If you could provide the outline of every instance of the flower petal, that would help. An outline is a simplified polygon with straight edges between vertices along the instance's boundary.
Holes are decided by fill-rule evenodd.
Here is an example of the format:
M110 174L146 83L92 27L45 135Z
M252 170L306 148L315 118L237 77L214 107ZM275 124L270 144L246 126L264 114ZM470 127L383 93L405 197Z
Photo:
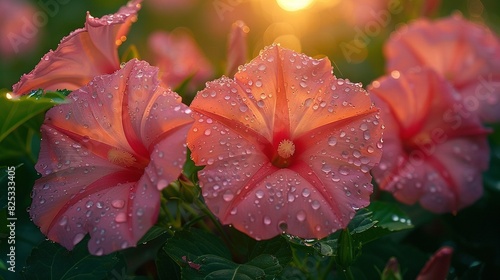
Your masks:
M420 272L416 279L419 280L445 279L447 278L449 271L453 252L453 248L446 246L444 246L437 251L428 261Z
M387 69L391 71L395 70L404 71L417 66L428 66L451 82L455 88L466 99L475 103L469 110L479 114L483 121L492 122L500 121L500 113L497 109L500 92L499 80L500 70L500 40L491 31L484 27L465 20L459 14L454 16L432 22L424 18L400 29L394 33L384 47L384 51L387 58Z
M41 149L36 169L44 176L35 182L30 214L34 221L49 238L71 250L86 234L90 233L89 251L97 256L135 245L139 239L156 222L159 206L160 191L178 177L185 160L185 138L192 121L188 107L180 102L180 97L170 90L159 86L158 69L134 59L130 61L114 74L95 77L89 84L71 93L68 97L70 103L57 106L48 111L42 129Z
M191 79L190 86L191 91L204 82L213 75L213 71L209 61L205 57L193 38L189 33L178 31L169 33L158 31L152 34L148 39L148 45L152 52L154 64L160 68L162 80L166 86L173 88L180 86L186 80Z
M141 6L142 0L132 0L115 14L105 16L100 19L87 15L86 23L84 28L78 29L62 39L56 50L46 54L31 72L22 76L20 81L12 87L15 95L25 94L35 89L53 90L62 89L75 90L86 84L95 76L112 73L119 69L120 64L116 47L120 45L132 22L136 21L136 15Z
M191 157L197 165L206 165L198 174L205 202L224 224L229 224L257 239L266 239L285 232L307 238L321 238L345 226L355 214L355 210L367 205L372 191L370 169L379 161L381 154L381 125L378 120L377 109L373 107L369 96L360 86L333 77L328 59L317 60L277 46L269 46L248 64L242 67L233 80L226 77L207 83L207 88L199 92L191 104L194 114L195 122L188 135L188 146L192 151ZM275 164L274 157L284 139L291 149L284 155L292 161L283 166Z
M386 129L384 136L384 152L380 164L371 171L382 189L392 192L397 199L411 205L419 200L423 207L434 212L454 212L472 203L482 195L481 172L488 168L488 146L486 137L487 131L481 125L476 115L470 113L466 114L459 110L463 105L463 101L453 88L434 71L427 69L415 69L383 78L373 83L369 90L374 93L376 105L381 107Z

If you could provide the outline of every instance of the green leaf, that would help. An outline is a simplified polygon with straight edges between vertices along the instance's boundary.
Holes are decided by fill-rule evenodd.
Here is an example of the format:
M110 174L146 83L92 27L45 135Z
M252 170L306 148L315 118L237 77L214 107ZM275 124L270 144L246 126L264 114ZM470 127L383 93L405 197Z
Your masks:
M369 207L362 211L360 210L349 226L350 231L351 229L354 245L359 243L362 245L395 232L413 228L410 218L394 203L376 201L371 203Z
M74 280L79 279L103 279L110 271L117 270L119 275L123 269L123 263L118 254L119 253L115 253L104 256L93 256L88 253L86 239L78 244L72 251L68 251L63 247L56 243L45 241L33 249L31 254L26 263L27 265L22 274L25 279L41 279L45 280L54 279L70 279Z
M263 254L271 254L279 260L280 264L285 265L283 264L288 264L291 260L291 249L286 240L281 236L274 237L276 238L263 241L257 242L253 247L247 259L253 259Z
M155 263L157 268L158 278L162 280L180 280L181 278L181 274L180 268L167 253L163 250L159 250L157 255L156 258Z
M154 225L156 226L151 227L146 233L138 242L137 244L147 243L148 242L160 237L164 235L167 236L169 235L166 229L162 227L158 226Z
M14 130L35 116L44 112L56 104L60 104L65 102L65 92L50 92L44 93L40 90L34 92L28 96L23 96L18 99L10 99L4 94L0 95L0 118L3 122L0 126L0 143Z
M233 262L229 251L218 237L204 231L192 228L193 229L177 232L175 236L168 241L164 248L165 252L173 258L181 267L181 274L183 279L274 279L283 269L290 259L291 253L289 246L281 236L270 240L264 241L254 247L249 255L251 259L244 264L240 264Z
M192 228L188 230L179 231L171 238L167 241L163 249L180 265L186 264L186 260L192 260L202 255L211 254L217 255L228 259L232 256L229 251L225 246L221 239L214 235L205 231L198 229Z

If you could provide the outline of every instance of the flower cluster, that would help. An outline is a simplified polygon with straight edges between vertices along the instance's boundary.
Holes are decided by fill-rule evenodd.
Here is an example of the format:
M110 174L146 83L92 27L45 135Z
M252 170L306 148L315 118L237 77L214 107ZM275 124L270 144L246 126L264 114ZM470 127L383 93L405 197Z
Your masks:
M47 237L70 250L89 234L88 252L97 256L133 246L157 222L163 190L182 175L188 147L193 164L204 168L197 173L203 201L222 224L230 225L257 240L268 239L284 233L302 238L323 238L347 226L359 209L368 206L373 192L372 175L380 189L392 193L397 200L407 204L420 203L422 207L436 213L456 212L473 203L482 195L482 172L487 169L489 160L488 129L483 124L499 122L500 42L490 31L458 16L436 21L420 20L400 28L385 45L388 74L372 82L365 91L360 84L334 76L329 58L315 59L277 45L268 46L246 65L245 38L249 28L240 22L234 25L229 46L227 73L234 78L224 76L209 82L197 93L188 107L173 90L189 80L188 90L193 91L216 72L191 38L183 33L155 33L149 40L155 66L135 58L120 64L117 48L123 41L141 6L141 0L133 0L114 14L95 19L88 13L84 28L75 31L61 41L57 49L46 54L35 68L13 87L13 95L19 96L40 88L47 90L68 89L67 103L49 109L41 129L41 149L36 169L42 175L33 188L30 216ZM448 263L451 252L446 251Z
M387 70L389 74L372 83L368 90L375 95L376 104L382 108L386 131L384 135L384 153L380 164L372 172L381 189L389 191L400 201L409 204L419 201L424 208L437 213L456 212L476 201L483 194L481 173L488 168L489 156L489 148L487 140L488 129L483 127L483 122L499 122L499 117L497 108L500 92L498 81L500 73L500 41L488 29L466 21L459 15L433 22L423 19L401 28L387 42L384 49L387 57Z

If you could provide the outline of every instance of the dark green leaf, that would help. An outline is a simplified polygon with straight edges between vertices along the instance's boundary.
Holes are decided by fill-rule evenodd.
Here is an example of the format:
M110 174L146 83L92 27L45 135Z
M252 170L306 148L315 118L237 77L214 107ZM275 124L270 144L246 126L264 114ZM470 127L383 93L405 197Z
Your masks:
M24 279L41 279L45 280L54 279L83 279L102 279L117 267L119 273L122 271L123 265L117 253L110 254L105 256L93 256L88 253L86 239L78 244L72 251L68 251L63 247L56 243L45 241L33 249L32 253L26 262L27 266L22 272Z
M219 238L207 232L193 228L188 230L177 232L174 237L168 240L164 248L165 252L173 258L181 267L182 279L273 279L279 274L285 265L289 262L291 253L288 244L281 237L262 242L262 244L255 246L250 254L251 258L246 264L238 264L232 261L230 253Z
M167 235L168 235L167 231L165 228L158 226L152 226L146 233L138 242L138 244L140 244L145 243L160 237L160 236Z
M185 264L187 260L192 260L202 255L212 254L229 259L231 255L229 251L222 241L216 236L208 232L193 228L190 229L176 232L176 234L165 243L164 250L179 264Z
M249 255L248 259L253 259L263 254L268 254L272 255L278 259L281 265L285 265L289 263L291 259L291 249L287 241L281 236L274 237L275 238L263 241L257 242Z
M181 278L181 273L179 265L176 263L174 261L164 250L159 250L156 258L155 263L157 268L158 278L161 280L180 280Z

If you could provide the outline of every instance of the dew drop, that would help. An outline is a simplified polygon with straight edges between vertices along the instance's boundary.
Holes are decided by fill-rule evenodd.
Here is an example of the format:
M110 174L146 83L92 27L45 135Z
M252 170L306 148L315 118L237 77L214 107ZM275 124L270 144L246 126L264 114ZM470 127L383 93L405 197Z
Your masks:
M271 218L267 216L265 216L263 221L265 225L270 225L271 223Z
M59 224L60 226L64 226L66 225L68 221L68 217L67 216L63 216L61 220L60 219Z
M228 202L232 200L233 200L234 196L235 195L231 192L229 191L225 191L227 192L223 194L223 197L224 201Z
M307 188L305 188L302 192L302 196L306 198L310 196L310 190Z
M315 210L319 209L321 205L320 205L319 201L315 200L313 200L311 204L311 207Z
M328 145L331 146L335 146L337 143L337 139L334 137L330 137L328 140Z
M262 199L264 196L264 192L262 190L258 190L255 194L257 198Z
M115 220L117 223L121 223L126 222L127 218L125 213L121 212L117 214L115 218Z
M119 209L123 208L125 203L124 200L123 200L117 199L119 200L113 200L111 204L112 204L113 207Z
M85 235L83 233L79 233L75 235L73 241L73 245L75 245L79 243L84 237Z
M303 222L306 218L306 214L304 210L300 210L299 212L298 210L296 217L299 222Z
M244 112L248 111L248 106L244 104L242 104L239 108L241 112L243 112L244 114Z

